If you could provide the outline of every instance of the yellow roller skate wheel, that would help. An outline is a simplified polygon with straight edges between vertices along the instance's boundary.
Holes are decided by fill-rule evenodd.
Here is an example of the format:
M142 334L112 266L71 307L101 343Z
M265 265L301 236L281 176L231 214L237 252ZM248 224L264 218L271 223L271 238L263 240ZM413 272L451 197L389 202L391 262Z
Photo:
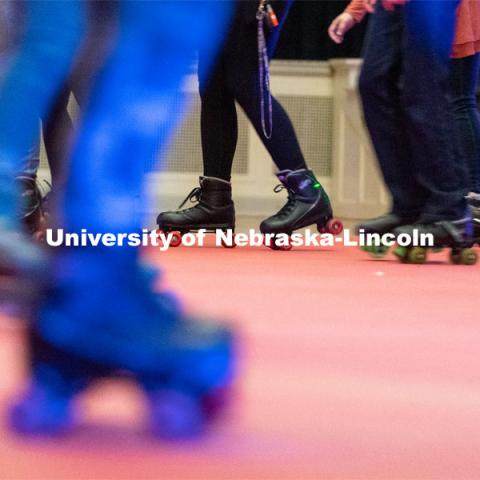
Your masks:
M408 259L408 263L413 264L423 264L426 262L427 256L427 252L425 248L419 247L414 247L409 250L407 258Z
M395 256L399 259L399 261L403 263L407 263L408 261L408 255L409 249L406 247L397 246L394 251Z
M477 263L478 257L477 253L471 248L461 250L459 253L451 253L450 257L451 263L459 265L474 265Z

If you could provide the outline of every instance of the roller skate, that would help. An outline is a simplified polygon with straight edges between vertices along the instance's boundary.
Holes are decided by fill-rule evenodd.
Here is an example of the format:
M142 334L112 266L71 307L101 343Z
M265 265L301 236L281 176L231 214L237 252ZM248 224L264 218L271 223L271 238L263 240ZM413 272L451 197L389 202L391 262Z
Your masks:
M402 216L393 212L387 214L367 221L357 226L357 234L375 236L381 237L382 235L393 232L397 228L401 226L410 224L416 221L417 217L409 216ZM386 256L389 250L390 246L380 241L378 243L362 246L361 249L376 258L382 258Z
M285 234L290 235L296 230L313 225L317 226L319 233L330 233L338 236L343 230L343 225L339 220L334 219L329 198L311 170L303 169L295 171L287 170L278 172L277 176L281 183L273 189L277 193L284 189L288 191L288 200L279 212L263 221L259 227L262 234L273 234L273 241L268 245L275 250L290 250L292 247L290 243L286 244L280 240L279 234Z
M37 179L29 175L21 175L16 177L17 188L20 192L21 198L21 207L20 218L27 232L33 236L35 240L43 241L48 217L47 201L48 195L43 192L39 187Z
M149 429L157 438L174 439L190 437L201 433L225 405L233 378L234 356L234 340L230 330L218 324L188 317L182 310L177 300L167 294L153 295L150 288L151 276L138 267L133 267L128 260L111 252L87 250L73 254L66 252L55 267L55 285L30 328L29 337L31 368L31 382L25 393L12 405L9 416L11 428L17 432L32 435L56 435L71 431L76 425L81 414L76 404L77 397L98 379L120 376L126 376L136 381L145 394L145 403L149 413Z
M158 230L162 232L169 233L173 235L170 245L175 247L181 244L183 235L189 232L205 229L207 233L214 233L218 230L226 231L230 230L234 233L235 225L235 213L234 204L232 200L232 194L231 183L218 178L205 176L199 178L200 186L193 189L179 207L178 211L163 212L158 215L157 220ZM197 202L195 206L181 210L188 201ZM223 243L223 246L227 247L234 246L234 242L231 246Z
M6 174L0 176L0 307L3 312L10 313L23 313L24 309L28 310L31 303L35 302L40 292L40 281L45 271L46 261L45 253L33 242L20 223L17 213L23 207L19 204L18 185L13 180L13 176Z
M473 245L473 224L470 211L466 217L452 221L439 221L427 224L417 223L419 224L408 225L395 229L394 233L397 239L397 243L400 243L400 236L404 235L406 238L422 240L422 236L426 239L429 234L433 239L433 244L428 247L419 246L412 243L407 246L397 246L393 252L402 263L417 264L422 264L426 263L427 259L428 250L439 251L445 248L450 248L450 263L458 265L473 265L477 263L477 253L471 248Z
M474 243L480 246L480 194L476 193L470 193L467 198L468 203L472 212L473 226L473 237Z

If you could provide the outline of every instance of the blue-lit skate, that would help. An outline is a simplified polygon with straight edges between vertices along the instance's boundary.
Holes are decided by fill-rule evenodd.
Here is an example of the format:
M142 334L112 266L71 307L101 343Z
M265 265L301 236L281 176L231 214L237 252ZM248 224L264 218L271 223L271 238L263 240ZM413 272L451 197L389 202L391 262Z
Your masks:
M10 413L11 426L18 432L26 434L58 434L71 430L78 415L74 407L76 397L97 379L111 376L126 375L134 378L145 392L150 413L150 428L156 436L163 438L183 438L202 432L213 414L222 408L233 377L234 351L233 335L229 329L214 323L188 317L181 311L177 298L167 293L155 295L151 293L149 276L142 270L128 272L115 278L111 277L112 265L117 259L106 253L90 252L80 255L66 255L62 271L75 273L60 274L54 291L50 293L48 303L42 307L38 321L34 322L30 330L31 367L32 378L30 388L13 406ZM95 270L95 285L88 285L92 277L78 275L78 262Z

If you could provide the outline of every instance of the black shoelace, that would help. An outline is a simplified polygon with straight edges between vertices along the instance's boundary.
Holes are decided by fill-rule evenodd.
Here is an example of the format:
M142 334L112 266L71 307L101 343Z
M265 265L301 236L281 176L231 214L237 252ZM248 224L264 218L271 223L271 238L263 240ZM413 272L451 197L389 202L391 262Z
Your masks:
M286 187L282 183L275 186L273 191L276 193L280 193L283 189L287 190L288 194L287 203L277 212L276 217L283 217L289 215L294 208L296 203L294 192Z
M182 209L183 206L189 201L193 203L196 202L196 203L200 202L201 196L201 191L202 191L201 187L195 187L187 196L179 206L178 209Z

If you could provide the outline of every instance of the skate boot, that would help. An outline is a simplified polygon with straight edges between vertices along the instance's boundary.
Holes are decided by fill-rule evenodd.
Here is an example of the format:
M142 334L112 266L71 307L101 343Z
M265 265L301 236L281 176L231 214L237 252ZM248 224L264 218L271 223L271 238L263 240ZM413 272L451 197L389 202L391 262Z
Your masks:
M185 438L202 432L216 413L225 405L234 370L234 338L229 329L216 323L190 318L182 310L178 302L167 294L153 295L150 288L151 275L142 268L133 268L128 260L114 252L84 250L73 253L65 252L55 266L55 285L31 326L29 333L31 368L31 381L27 390L10 409L10 425L15 431L26 434L58 434L71 430L81 413L76 406L75 398L97 380L106 377L126 375L136 381L145 394L146 405L149 411L149 427L156 437L170 439Z
M400 242L402 234L413 241L407 246L397 246L394 253L402 263L421 264L426 263L428 250L438 251L444 248L450 248L450 262L459 265L474 265L477 261L477 253L471 248L473 245L473 224L470 210L465 217L457 220L449 221L439 221L427 224L419 223L411 225L406 225L395 229L394 233L397 239L397 244ZM419 246L414 244L422 240L422 236L426 239L426 235L430 235L433 240L433 244L428 247Z
M38 281L44 273L46 262L43 253L31 240L25 233L19 221L18 214L20 210L19 193L16 182L14 180L15 176L9 168L5 168L5 162L0 162L0 307L3 312L16 314L21 313L24 307L28 310L31 301L35 300L38 292Z
M19 189L21 197L21 207L20 218L28 233L32 235L36 239L41 240L44 236L48 214L45 201L46 196L40 189L36 178L28 175L16 176L17 188Z
M387 245L381 242L380 236L388 233L392 233L395 229L404 225L413 224L416 220L418 216L402 216L393 212L387 214L367 221L357 226L357 234L362 235L366 234L373 239L375 235L377 236L375 244L362 246L361 249L376 258L381 258L386 256L390 247Z
M41 284L47 262L46 255L31 239L5 218L0 217L0 310L4 313L16 315L24 315L40 295Z
M480 194L476 193L470 193L467 198L468 203L472 212L473 224L473 231L474 243L480 246Z
M175 234L171 242L170 246L177 246L181 244L181 238L183 234L193 231L204 229L208 232L213 233L218 229L224 231L230 230L234 231L235 227L235 212L232 197L231 183L221 179L213 177L199 177L200 186L193 189L179 207L178 211L163 212L158 215L157 219L158 229L166 233L171 232ZM181 210L188 201L198 202L195 206Z
M260 226L261 234L273 234L273 241L269 243L270 248L278 250L288 250L292 248L290 242L286 244L280 240L283 234L291 235L296 230L312 225L316 225L320 233L330 233L338 236L343 230L343 224L338 220L333 218L332 210L328 196L316 178L311 170L303 169L295 171L287 170L279 172L277 176L281 183L273 189L277 193L284 189L288 190L288 200L279 212L263 221Z

